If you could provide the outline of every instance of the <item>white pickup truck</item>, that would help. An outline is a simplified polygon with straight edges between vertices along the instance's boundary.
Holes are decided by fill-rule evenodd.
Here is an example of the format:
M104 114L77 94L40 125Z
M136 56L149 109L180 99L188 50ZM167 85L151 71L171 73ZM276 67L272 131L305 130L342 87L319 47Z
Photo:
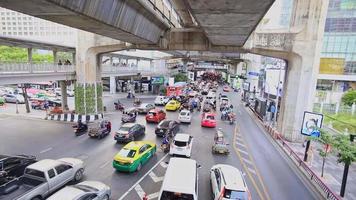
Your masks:
M46 159L42 160L30 165L26 167L24 175L4 185L0 186L0 199L23 200L39 200L43 199L63 186L67 183L71 181L78 181L82 179L84 170L84 165L83 161L78 159L72 158L63 158L58 160Z

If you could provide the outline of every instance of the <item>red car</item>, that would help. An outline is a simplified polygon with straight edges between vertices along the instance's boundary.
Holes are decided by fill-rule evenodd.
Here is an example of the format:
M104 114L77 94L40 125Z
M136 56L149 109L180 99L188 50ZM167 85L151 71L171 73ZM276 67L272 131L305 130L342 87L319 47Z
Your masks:
M165 119L166 118L166 114L163 110L157 109L153 109L151 110L147 113L147 114L145 118L146 118L146 122L153 122L158 123Z
M226 85L223 87L223 91L226 92L230 92L230 87Z
M212 128L216 127L216 118L214 113L205 113L202 115L201 126L204 127L208 127Z

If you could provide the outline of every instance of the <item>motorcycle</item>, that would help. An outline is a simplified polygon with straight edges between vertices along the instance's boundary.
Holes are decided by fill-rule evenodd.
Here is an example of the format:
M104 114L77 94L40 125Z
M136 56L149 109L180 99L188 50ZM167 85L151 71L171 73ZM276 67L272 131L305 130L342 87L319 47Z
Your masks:
M89 127L85 124L83 124L79 126L77 125L71 126L74 128L74 132L76 136L79 136L87 132L88 128Z
M140 106L141 104L141 100L139 99L135 99L133 103L133 106Z
M115 107L115 110L118 110L123 111L125 108L123 104L119 102L115 103L117 102L114 103Z

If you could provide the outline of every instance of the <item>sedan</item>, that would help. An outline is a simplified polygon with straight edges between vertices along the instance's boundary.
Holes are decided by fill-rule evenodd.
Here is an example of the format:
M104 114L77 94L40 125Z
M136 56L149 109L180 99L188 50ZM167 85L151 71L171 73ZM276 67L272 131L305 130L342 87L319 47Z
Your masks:
M127 124L123 124L118 131L116 131L114 138L117 142L129 142L133 141L139 136L141 136L145 134L145 126L135 123L125 123Z
M49 200L101 200L109 200L111 195L111 191L109 186L108 186L103 183L96 181L86 181L73 185L67 186L62 189L58 191L48 198L46 199Z
M156 137L157 136L158 136L162 137L167 134L175 135L179 130L179 123L177 121L173 120L162 120L157 126L155 130Z
M151 122L158 123L165 119L166 118L166 114L163 110L157 109L153 109L151 110L150 110L147 114L145 118L146 120L146 122Z
M25 103L25 100L23 96L21 95L10 94L6 94L4 97L6 102L11 103Z
M187 123L191 123L191 112L189 110L183 109L185 110L180 111L178 118L179 121L182 122Z
M223 87L223 91L226 92L230 92L230 87L226 85Z
M205 113L202 115L201 126L204 127L208 127L212 128L216 127L216 121L215 114L213 113Z
M179 101L175 100L171 100L166 104L165 109L168 111L174 111L178 110L181 105L181 103Z
M113 166L116 170L121 171L130 172L139 171L145 163L147 163L150 158L155 154L156 150L156 144L152 142L146 141L134 141L136 142L131 142L126 145L115 155L113 163Z
M144 103L142 104L136 109L139 114L147 114L150 110L155 108L156 107L152 104L148 103Z

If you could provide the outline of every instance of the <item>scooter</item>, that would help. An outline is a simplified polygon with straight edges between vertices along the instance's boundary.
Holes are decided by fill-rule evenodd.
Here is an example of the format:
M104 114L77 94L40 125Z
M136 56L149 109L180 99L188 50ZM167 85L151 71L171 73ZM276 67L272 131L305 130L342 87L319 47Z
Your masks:
M123 104L121 103L114 102L116 103L114 103L115 107L115 110L118 110L123 111L125 108Z

